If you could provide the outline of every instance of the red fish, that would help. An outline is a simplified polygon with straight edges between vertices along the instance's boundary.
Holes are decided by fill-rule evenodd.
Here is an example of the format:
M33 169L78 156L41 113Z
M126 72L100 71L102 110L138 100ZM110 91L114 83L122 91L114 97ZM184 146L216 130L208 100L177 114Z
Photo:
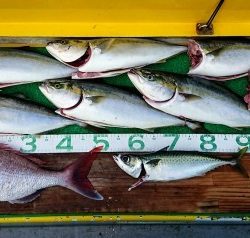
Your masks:
M7 201L11 203L26 203L35 200L40 194L41 190L53 186L60 186L65 187L91 199L98 200L102 200L103 198L94 188L88 179L87 176L96 157L97 153L101 151L102 146L93 149L85 155L66 167L60 171L55 171L44 169L39 166L40 163L38 159L22 153L11 148L4 144L0 144L0 201Z

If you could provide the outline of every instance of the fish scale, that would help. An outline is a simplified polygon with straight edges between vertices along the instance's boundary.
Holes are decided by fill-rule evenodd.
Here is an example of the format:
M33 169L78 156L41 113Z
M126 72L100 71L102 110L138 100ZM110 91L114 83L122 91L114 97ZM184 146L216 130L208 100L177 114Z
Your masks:
M151 166L150 164L144 163L144 167L146 171L146 173L151 175L145 180L154 180L158 181L165 180L163 181L173 180L177 180L179 179L193 177L194 175L199 176L220 166L228 164L235 165L235 161L225 161L217 159L214 157L206 157L205 155L185 154L178 153L172 155L170 151L169 153L164 154L156 156L151 156L148 160L160 159L160 162L155 166Z

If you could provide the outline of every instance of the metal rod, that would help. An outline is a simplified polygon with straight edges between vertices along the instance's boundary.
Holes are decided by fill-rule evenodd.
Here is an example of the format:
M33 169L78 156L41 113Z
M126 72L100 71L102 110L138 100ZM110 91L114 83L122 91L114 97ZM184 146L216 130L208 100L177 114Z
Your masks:
M224 2L224 0L220 0L220 1L216 8L210 17L206 24L206 27L209 28L212 23L212 22L220 9Z

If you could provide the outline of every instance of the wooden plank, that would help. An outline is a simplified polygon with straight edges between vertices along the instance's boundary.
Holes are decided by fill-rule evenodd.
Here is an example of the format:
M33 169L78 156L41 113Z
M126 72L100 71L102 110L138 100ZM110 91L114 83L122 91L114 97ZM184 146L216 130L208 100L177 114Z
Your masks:
M110 155L102 154L94 163L89 176L90 180L96 188L104 197L105 201L94 201L83 197L65 188L57 187L49 188L44 191L38 199L31 203L21 205L4 202L0 202L0 214L36 214L43 213L47 214L56 213L102 212L186 212L190 213L209 212L250 212L250 179L240 173L239 169L228 166L222 167L210 172L205 176L181 181L177 181L162 183L147 183L129 192L127 190L130 185L136 181L121 170L113 161ZM78 154L66 154L62 155L37 155L46 162L46 167L56 169L60 169L81 155ZM250 156L245 156L243 165L250 171Z

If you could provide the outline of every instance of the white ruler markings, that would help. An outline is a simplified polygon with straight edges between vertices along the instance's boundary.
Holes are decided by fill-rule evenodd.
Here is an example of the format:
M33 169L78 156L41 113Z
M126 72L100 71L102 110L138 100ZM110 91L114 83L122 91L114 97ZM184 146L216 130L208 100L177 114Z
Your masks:
M25 153L63 153L86 152L97 146L104 146L103 152L147 152L160 150L161 148L168 147L168 150L214 152L237 152L241 147L250 146L250 134L242 134L244 135L236 134L77 134L65 135L61 135L0 135L0 143L8 144L10 146Z

